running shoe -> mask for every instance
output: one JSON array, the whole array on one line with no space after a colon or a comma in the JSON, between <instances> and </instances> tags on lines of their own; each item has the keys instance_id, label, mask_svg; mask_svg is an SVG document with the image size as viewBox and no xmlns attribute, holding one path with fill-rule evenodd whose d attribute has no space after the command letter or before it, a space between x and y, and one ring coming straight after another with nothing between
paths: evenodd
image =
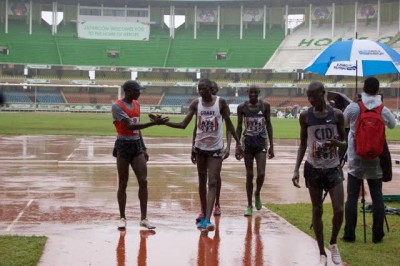
<instances>
[{"instance_id":1,"label":"running shoe","mask_svg":"<svg viewBox=\"0 0 400 266\"><path fill-rule=\"evenodd\" d=\"M199 228L203 228L205 223L206 223L206 217L204 216L200 218L200 221L195 225Z\"/></svg>"},{"instance_id":2,"label":"running shoe","mask_svg":"<svg viewBox=\"0 0 400 266\"><path fill-rule=\"evenodd\" d=\"M328 264L328 259L325 255L321 255L319 258L319 264L317 265L322 266L327 266Z\"/></svg>"},{"instance_id":3,"label":"running shoe","mask_svg":"<svg viewBox=\"0 0 400 266\"><path fill-rule=\"evenodd\" d=\"M118 224L118 229L123 230L126 228L126 220L125 218L121 218Z\"/></svg>"},{"instance_id":4,"label":"running shoe","mask_svg":"<svg viewBox=\"0 0 400 266\"><path fill-rule=\"evenodd\" d=\"M204 224L203 222L202 232L207 231L207 232L214 231L215 229L215 225L213 223L212 224L210 220L205 220Z\"/></svg>"},{"instance_id":5,"label":"running shoe","mask_svg":"<svg viewBox=\"0 0 400 266\"><path fill-rule=\"evenodd\" d=\"M252 206L248 206L244 214L244 216L252 216L252 212L253 208Z\"/></svg>"},{"instance_id":6,"label":"running shoe","mask_svg":"<svg viewBox=\"0 0 400 266\"><path fill-rule=\"evenodd\" d=\"M196 219L196 224L198 224L201 220L204 216L205 217L204 213L202 212L201 211Z\"/></svg>"},{"instance_id":7,"label":"running shoe","mask_svg":"<svg viewBox=\"0 0 400 266\"><path fill-rule=\"evenodd\" d=\"M341 258L337 244L332 244L331 246L330 244L330 249L332 260L334 264L341 264L342 262Z\"/></svg>"},{"instance_id":8,"label":"running shoe","mask_svg":"<svg viewBox=\"0 0 400 266\"><path fill-rule=\"evenodd\" d=\"M327 256L325 255L320 255L320 261L318 265L321 266L327 266Z\"/></svg>"},{"instance_id":9,"label":"running shoe","mask_svg":"<svg viewBox=\"0 0 400 266\"><path fill-rule=\"evenodd\" d=\"M147 218L144 219L140 221L140 226L144 227L150 230L152 230L156 228L155 226L151 225Z\"/></svg>"},{"instance_id":10,"label":"running shoe","mask_svg":"<svg viewBox=\"0 0 400 266\"><path fill-rule=\"evenodd\" d=\"M219 205L216 205L214 211L213 215L216 216L220 216L222 212L221 213L221 209Z\"/></svg>"},{"instance_id":11,"label":"running shoe","mask_svg":"<svg viewBox=\"0 0 400 266\"><path fill-rule=\"evenodd\" d=\"M260 195L255 195L255 206L257 210L260 210L262 208L262 204L261 200Z\"/></svg>"}]
</instances>

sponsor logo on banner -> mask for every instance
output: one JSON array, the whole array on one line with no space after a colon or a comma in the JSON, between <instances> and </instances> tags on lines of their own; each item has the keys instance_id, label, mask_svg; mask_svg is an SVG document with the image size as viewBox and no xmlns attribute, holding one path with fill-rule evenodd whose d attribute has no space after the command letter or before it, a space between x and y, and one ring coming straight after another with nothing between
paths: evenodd
<instances>
[{"instance_id":1,"label":"sponsor logo on banner","mask_svg":"<svg viewBox=\"0 0 400 266\"><path fill-rule=\"evenodd\" d=\"M355 71L356 69L356 65L352 64L342 63L338 63L337 65L333 66L333 69L338 70Z\"/></svg>"},{"instance_id":2,"label":"sponsor logo on banner","mask_svg":"<svg viewBox=\"0 0 400 266\"><path fill-rule=\"evenodd\" d=\"M246 8L243 13L243 21L248 22L259 22L262 20L263 16L263 9L253 8Z\"/></svg>"},{"instance_id":3,"label":"sponsor logo on banner","mask_svg":"<svg viewBox=\"0 0 400 266\"><path fill-rule=\"evenodd\" d=\"M216 9L205 9L199 8L197 15L197 21L200 22L215 22L218 16L218 13Z\"/></svg>"},{"instance_id":4,"label":"sponsor logo on banner","mask_svg":"<svg viewBox=\"0 0 400 266\"><path fill-rule=\"evenodd\" d=\"M319 6L321 7L317 7L313 8L312 13L312 20L323 20L330 19L332 14L332 8L327 6Z\"/></svg>"},{"instance_id":5,"label":"sponsor logo on banner","mask_svg":"<svg viewBox=\"0 0 400 266\"><path fill-rule=\"evenodd\" d=\"M360 50L359 53L361 55L383 55L384 53L380 50Z\"/></svg>"},{"instance_id":6,"label":"sponsor logo on banner","mask_svg":"<svg viewBox=\"0 0 400 266\"><path fill-rule=\"evenodd\" d=\"M378 5L368 4L366 4L359 7L358 6L357 14L357 18L364 19L376 18L377 15Z\"/></svg>"},{"instance_id":7,"label":"sponsor logo on banner","mask_svg":"<svg viewBox=\"0 0 400 266\"><path fill-rule=\"evenodd\" d=\"M29 3L25 3L21 1L12 1L9 6L8 15L19 16L27 16L29 13Z\"/></svg>"}]
</instances>

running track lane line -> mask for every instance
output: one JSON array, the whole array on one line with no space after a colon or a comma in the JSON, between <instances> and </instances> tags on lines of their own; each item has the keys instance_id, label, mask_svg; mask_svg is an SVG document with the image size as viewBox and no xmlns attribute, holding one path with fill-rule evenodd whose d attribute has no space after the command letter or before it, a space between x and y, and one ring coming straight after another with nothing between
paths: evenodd
<instances>
[{"instance_id":1,"label":"running track lane line","mask_svg":"<svg viewBox=\"0 0 400 266\"><path fill-rule=\"evenodd\" d=\"M74 154L77 149L79 149L80 146L84 140L84 138L80 138L79 141L79 143L77 147L69 154L65 160L67 161L71 160L70 159Z\"/></svg>"},{"instance_id":2,"label":"running track lane line","mask_svg":"<svg viewBox=\"0 0 400 266\"><path fill-rule=\"evenodd\" d=\"M25 210L31 205L34 200L35 199L30 199L26 206L24 208L18 215L14 220L7 228L8 229L4 230L8 232L11 231L12 227L17 223L24 213Z\"/></svg>"}]
</instances>

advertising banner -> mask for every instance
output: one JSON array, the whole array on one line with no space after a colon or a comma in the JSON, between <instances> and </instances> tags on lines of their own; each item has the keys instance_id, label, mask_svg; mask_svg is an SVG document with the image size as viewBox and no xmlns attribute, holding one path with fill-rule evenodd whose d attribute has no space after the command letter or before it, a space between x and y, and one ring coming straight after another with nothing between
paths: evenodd
<instances>
[{"instance_id":1,"label":"advertising banner","mask_svg":"<svg viewBox=\"0 0 400 266\"><path fill-rule=\"evenodd\" d=\"M29 13L29 3L27 3L14 1L9 3L8 15L19 16L27 16Z\"/></svg>"},{"instance_id":2,"label":"advertising banner","mask_svg":"<svg viewBox=\"0 0 400 266\"><path fill-rule=\"evenodd\" d=\"M149 40L150 30L150 25L137 22L117 22L95 21L81 21L78 25L78 38L89 39L116 40L141 40L145 41Z\"/></svg>"},{"instance_id":3,"label":"advertising banner","mask_svg":"<svg viewBox=\"0 0 400 266\"><path fill-rule=\"evenodd\" d=\"M243 14L243 21L248 22L258 22L262 21L263 17L263 9L259 8L245 8Z\"/></svg>"},{"instance_id":4,"label":"advertising banner","mask_svg":"<svg viewBox=\"0 0 400 266\"><path fill-rule=\"evenodd\" d=\"M197 14L197 21L200 22L216 22L217 20L218 14L217 9L205 9L199 8Z\"/></svg>"},{"instance_id":5,"label":"advertising banner","mask_svg":"<svg viewBox=\"0 0 400 266\"><path fill-rule=\"evenodd\" d=\"M321 6L319 7L314 7L312 10L312 20L322 20L331 19L332 11L332 7L328 6Z\"/></svg>"},{"instance_id":6,"label":"advertising banner","mask_svg":"<svg viewBox=\"0 0 400 266\"><path fill-rule=\"evenodd\" d=\"M376 18L377 16L377 14L378 6L376 5L369 4L359 5L357 12L357 18L362 19L367 19Z\"/></svg>"}]
</instances>

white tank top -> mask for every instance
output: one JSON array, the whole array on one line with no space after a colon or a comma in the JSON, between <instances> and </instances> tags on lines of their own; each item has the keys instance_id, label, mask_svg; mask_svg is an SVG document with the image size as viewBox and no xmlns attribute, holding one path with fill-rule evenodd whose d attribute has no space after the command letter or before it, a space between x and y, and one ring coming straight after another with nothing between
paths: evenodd
<instances>
[{"instance_id":1,"label":"white tank top","mask_svg":"<svg viewBox=\"0 0 400 266\"><path fill-rule=\"evenodd\" d=\"M203 106L201 96L199 99L197 111L196 131L195 144L194 146L202 150L211 151L223 149L222 126L222 117L220 113L219 96L217 96L215 102L213 106L207 107Z\"/></svg>"}]
</instances>

